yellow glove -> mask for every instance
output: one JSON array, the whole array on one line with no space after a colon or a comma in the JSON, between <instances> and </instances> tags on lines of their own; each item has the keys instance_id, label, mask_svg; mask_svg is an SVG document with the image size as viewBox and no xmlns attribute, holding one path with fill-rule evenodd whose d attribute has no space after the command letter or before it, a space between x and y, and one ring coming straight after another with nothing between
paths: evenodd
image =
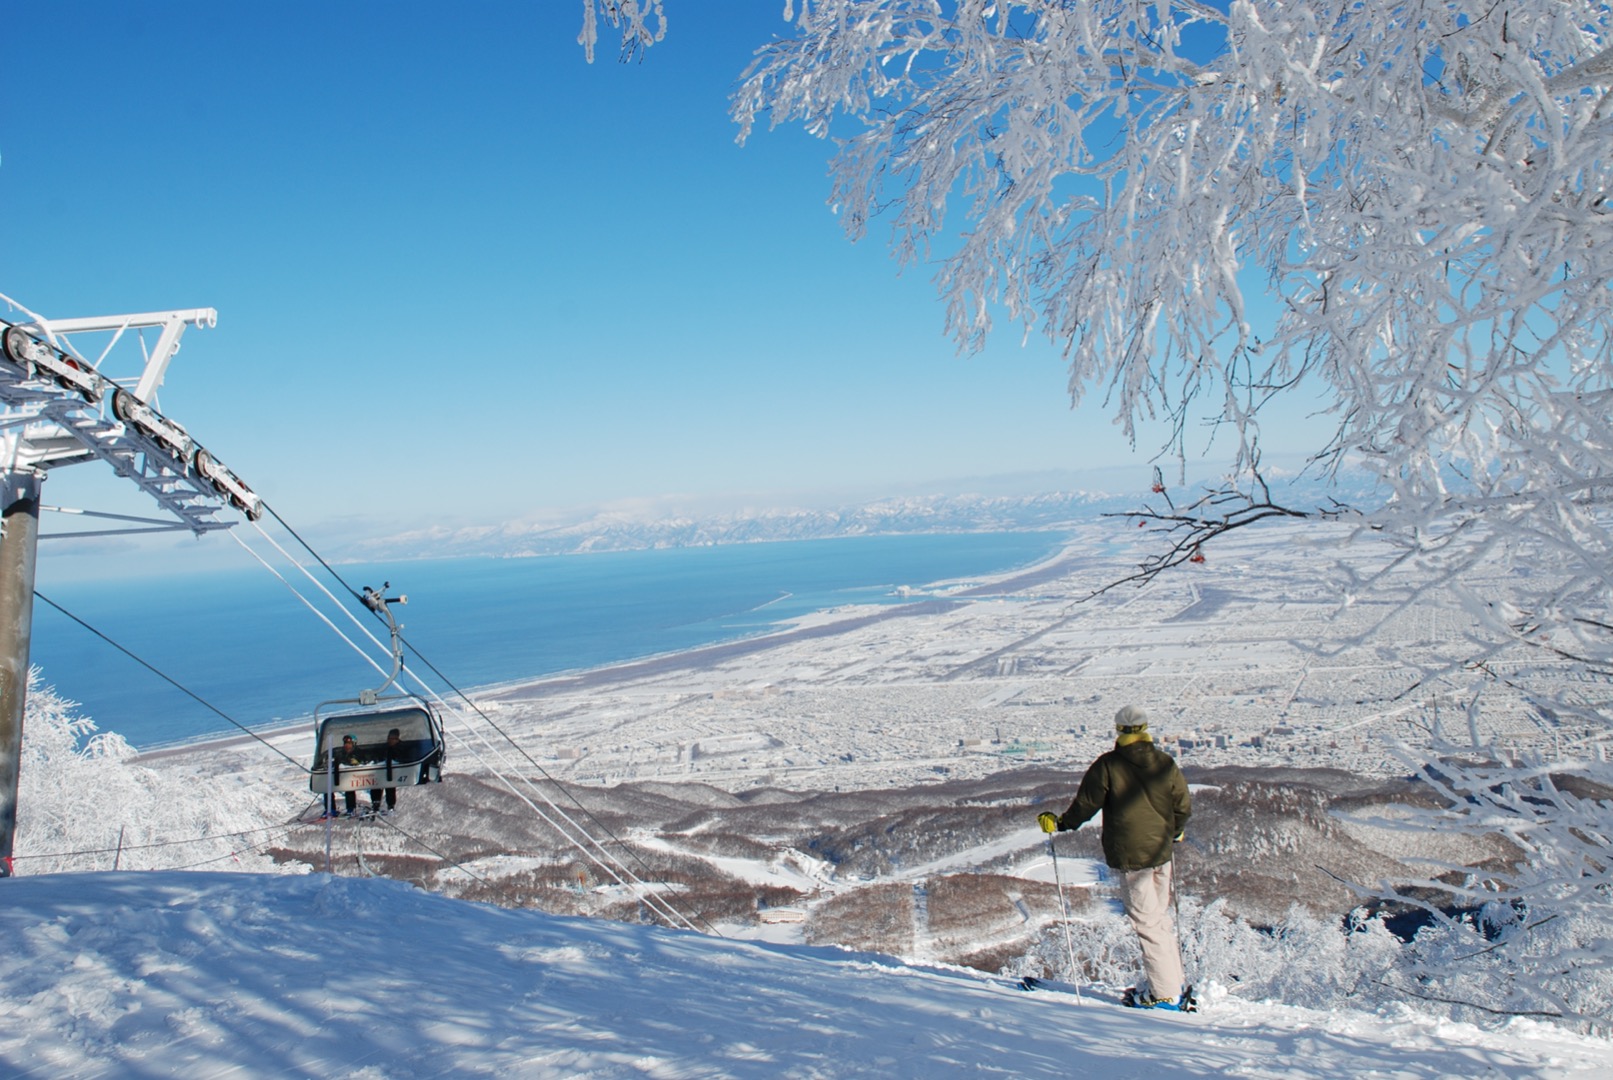
<instances>
[{"instance_id":1,"label":"yellow glove","mask_svg":"<svg viewBox=\"0 0 1613 1080\"><path fill-rule=\"evenodd\" d=\"M1058 818L1052 812L1043 812L1038 815L1037 819L1040 826L1045 833L1051 834L1057 831L1058 827Z\"/></svg>"}]
</instances>

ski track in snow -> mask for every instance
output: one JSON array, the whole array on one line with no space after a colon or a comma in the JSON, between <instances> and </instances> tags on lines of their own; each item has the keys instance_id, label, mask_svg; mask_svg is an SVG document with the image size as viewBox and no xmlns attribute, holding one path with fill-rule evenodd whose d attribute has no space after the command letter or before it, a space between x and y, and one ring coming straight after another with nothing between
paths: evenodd
<instances>
[{"instance_id":1,"label":"ski track in snow","mask_svg":"<svg viewBox=\"0 0 1613 1080\"><path fill-rule=\"evenodd\" d=\"M183 872L50 875L6 881L0 928L10 945L0 960L0 1075L33 1078L308 1076L378 1080L399 1077L833 1077L1042 1076L1439 1077L1613 1077L1613 1044L1522 1020L1494 1032L1402 1011L1379 1014L1327 1013L1238 1001L1211 991L1204 1012L1189 1016L1133 1012L1088 996L1020 991L1007 982L962 969L908 966L873 954L720 939L635 925L564 918L448 900L389 880Z\"/></svg>"}]
</instances>

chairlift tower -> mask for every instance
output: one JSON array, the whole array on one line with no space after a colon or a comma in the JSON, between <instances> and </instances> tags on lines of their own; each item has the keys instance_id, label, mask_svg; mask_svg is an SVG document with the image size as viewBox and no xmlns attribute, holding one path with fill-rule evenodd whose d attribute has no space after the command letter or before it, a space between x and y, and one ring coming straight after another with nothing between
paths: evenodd
<instances>
[{"instance_id":1,"label":"chairlift tower","mask_svg":"<svg viewBox=\"0 0 1613 1080\"><path fill-rule=\"evenodd\" d=\"M0 877L11 877L21 743L30 653L35 571L43 481L50 469L99 460L152 497L162 517L142 517L77 509L69 512L117 523L112 527L61 534L76 537L187 530L197 535L234 526L237 511L254 521L262 512L261 499L157 407L157 395L186 328L216 326L217 311L204 308L115 316L47 320L0 294L16 319L0 318Z\"/></svg>"}]
</instances>

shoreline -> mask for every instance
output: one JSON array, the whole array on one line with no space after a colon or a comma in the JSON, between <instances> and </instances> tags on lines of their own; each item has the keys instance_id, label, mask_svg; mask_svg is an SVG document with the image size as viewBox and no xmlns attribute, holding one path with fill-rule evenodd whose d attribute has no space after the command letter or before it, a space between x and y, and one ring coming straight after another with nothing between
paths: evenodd
<instances>
[{"instance_id":1,"label":"shoreline","mask_svg":"<svg viewBox=\"0 0 1613 1080\"><path fill-rule=\"evenodd\" d=\"M815 621L840 609L827 609L794 619L778 629L761 634L597 667L505 682L467 691L467 695L492 702L529 702L555 693L585 689L678 671L708 669L718 662L805 640L839 635L886 620L945 613L966 605L970 601L1024 589L1067 575L1079 561L1068 542L1047 558L955 592L929 596L905 604L869 605L849 609L845 617Z\"/></svg>"},{"instance_id":2,"label":"shoreline","mask_svg":"<svg viewBox=\"0 0 1613 1080\"><path fill-rule=\"evenodd\" d=\"M535 701L552 694L612 685L679 671L709 669L721 661L760 652L802 640L833 636L889 619L942 613L964 605L968 601L939 599L901 605L883 606L834 621L790 628L749 637L590 668L465 689L464 695L474 701L502 703ZM310 716L299 722L257 731L202 737L194 741L156 747L136 753L134 763L183 755L196 751L229 749L259 741L280 738L312 727Z\"/></svg>"},{"instance_id":3,"label":"shoreline","mask_svg":"<svg viewBox=\"0 0 1613 1080\"><path fill-rule=\"evenodd\" d=\"M847 609L843 618L823 618L843 609L825 609L792 619L765 633L593 667L464 688L463 696L475 702L511 703L536 701L555 694L598 688L677 672L709 669L724 661L807 640L848 633L885 620L947 613L978 599L1028 588L1070 573L1080 560L1072 534L1054 552L1040 561L982 579L956 592L929 596L908 603L860 606ZM282 738L300 731L312 736L310 715L275 727L201 737L195 740L138 750L132 760L136 763L173 758L200 751L215 752ZM452 702L452 692L440 695ZM946 584L938 581L926 589Z\"/></svg>"}]
</instances>

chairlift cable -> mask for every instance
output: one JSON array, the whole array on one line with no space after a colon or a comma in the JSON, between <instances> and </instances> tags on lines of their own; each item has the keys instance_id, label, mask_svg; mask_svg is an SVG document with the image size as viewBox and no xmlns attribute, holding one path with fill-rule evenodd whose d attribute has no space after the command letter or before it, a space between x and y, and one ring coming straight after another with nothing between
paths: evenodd
<instances>
[{"instance_id":1,"label":"chairlift cable","mask_svg":"<svg viewBox=\"0 0 1613 1080\"><path fill-rule=\"evenodd\" d=\"M274 576L306 607L350 647L382 674L386 673L384 668L359 645L350 638L326 615L322 612L283 575L240 538L232 528L228 533L236 542ZM253 525L267 541L307 574L305 570L254 522ZM334 603L341 603L325 590ZM374 636L370 635L372 641L380 645Z\"/></svg>"},{"instance_id":2,"label":"chairlift cable","mask_svg":"<svg viewBox=\"0 0 1613 1080\"><path fill-rule=\"evenodd\" d=\"M465 751L469 753L516 797L586 859L623 887L633 892L641 901L673 925L695 930L694 923L668 901L654 893L646 882L633 873L607 848L561 810L526 777L520 778L538 794L539 798L585 840L587 844L569 832L518 789L508 775L492 764L468 741L466 735L458 731L452 731ZM426 688L434 698L464 724L464 718L438 695ZM476 732L491 752L497 752L482 733ZM421 681L411 672L407 672L417 682ZM467 731L476 731L466 724ZM598 853L589 849L589 843Z\"/></svg>"},{"instance_id":3,"label":"chairlift cable","mask_svg":"<svg viewBox=\"0 0 1613 1080\"><path fill-rule=\"evenodd\" d=\"M576 822L557 806L528 779L522 778L547 805L601 854L615 869L603 862L581 842L518 790L505 774L490 763L466 743L466 747L482 765L558 834L587 858L623 886L639 894L641 901L674 924L680 922L688 929L696 929L693 923L667 901L650 890L648 884L631 871L584 827ZM379 648L383 647L374 634L305 567L259 525L252 522L260 535L318 588ZM381 673L386 673L367 653L343 633L299 591L245 542L236 537L237 542L278 578L308 607ZM359 593L351 587L339 573L270 507L265 504L265 508L332 577L355 598L361 598ZM467 723L465 717L413 671L405 667L404 672L429 695L451 713L469 731L475 731L474 726ZM504 731L495 724L455 686L455 691L508 742L552 782L566 790L539 765ZM612 838L648 872L649 869L637 855L612 833ZM422 656L411 644L410 649L425 662L441 677L441 673ZM571 795L572 800L599 825L604 826ZM484 736L480 736L491 752L496 752ZM713 934L721 935L707 922L707 926ZM464 735L456 731L456 737L464 740ZM627 881L621 875L626 873Z\"/></svg>"},{"instance_id":4,"label":"chairlift cable","mask_svg":"<svg viewBox=\"0 0 1613 1080\"><path fill-rule=\"evenodd\" d=\"M245 725L235 719L124 646L35 589L34 595L42 601L196 701L243 732L265 745L302 771L306 771L299 762Z\"/></svg>"},{"instance_id":5,"label":"chairlift cable","mask_svg":"<svg viewBox=\"0 0 1613 1080\"><path fill-rule=\"evenodd\" d=\"M378 820L384 825L403 835L406 839L423 848L445 862L474 879L485 884L491 885L492 883L469 869L450 857L437 850L419 838L398 826L387 818L383 817Z\"/></svg>"},{"instance_id":6,"label":"chairlift cable","mask_svg":"<svg viewBox=\"0 0 1613 1080\"><path fill-rule=\"evenodd\" d=\"M166 871L181 871L225 860L238 858L240 855L252 853L272 840L271 836L256 843L223 855L206 859L176 867L170 867L162 868Z\"/></svg>"},{"instance_id":7,"label":"chairlift cable","mask_svg":"<svg viewBox=\"0 0 1613 1080\"><path fill-rule=\"evenodd\" d=\"M576 795L554 777L462 690L400 633L399 639L431 672L527 761L538 773L565 794L572 804L647 874L653 872L639 854L577 799ZM360 598L360 594L270 506L265 504L266 511L354 598ZM574 829L602 852L608 851L588 829L576 822L546 795L539 792L539 797ZM254 527L290 562L295 565L334 603L341 603L316 578L255 522ZM426 684L415 672L405 667L404 672L471 731L463 715ZM569 842L582 849L582 845L557 825L528 800L522 799ZM360 627L377 647L382 647L380 641L362 625L352 612L343 607L350 620ZM606 854L607 858L628 873L629 878L642 885L642 880L626 868L614 854ZM506 779L479 754L476 759L501 779ZM702 917L701 922L712 935L721 936L720 932ZM673 910L689 929L695 929L689 919ZM612 871L620 884L628 884ZM592 856L584 849L584 854L594 861Z\"/></svg>"},{"instance_id":8,"label":"chairlift cable","mask_svg":"<svg viewBox=\"0 0 1613 1080\"><path fill-rule=\"evenodd\" d=\"M400 641L490 727L515 749L545 780L564 793L570 801L591 822L633 860L646 874L654 873L638 853L585 806L568 787L554 777L538 762L507 732L414 646L400 635ZM593 839L589 833L558 808L553 808L581 832ZM711 934L721 937L721 933L702 916L699 920ZM439 702L459 715L447 702L438 697ZM423 686L423 682L410 670L409 675ZM545 800L552 808L554 803L545 796ZM604 846L592 841L604 851Z\"/></svg>"},{"instance_id":9,"label":"chairlift cable","mask_svg":"<svg viewBox=\"0 0 1613 1080\"><path fill-rule=\"evenodd\" d=\"M282 823L265 829L215 836L190 837L182 840L142 845L125 845L120 848L88 849L81 851L14 856L14 860L53 858L71 858L90 855L125 853L136 850L193 844L263 831L289 831L296 823ZM164 870L183 870L252 852L273 841L275 837L269 836L222 855L179 866L153 868Z\"/></svg>"},{"instance_id":10,"label":"chairlift cable","mask_svg":"<svg viewBox=\"0 0 1613 1080\"><path fill-rule=\"evenodd\" d=\"M288 532L297 542L306 551L338 582L350 593L355 600L362 600L361 594L355 591L329 563L271 506L266 501L263 505L266 512ZM263 532L260 525L259 531Z\"/></svg>"},{"instance_id":11,"label":"chairlift cable","mask_svg":"<svg viewBox=\"0 0 1613 1080\"><path fill-rule=\"evenodd\" d=\"M236 832L192 837L176 840L161 841L142 844L125 844L120 847L18 855L13 857L18 861L26 859L64 858L152 849L198 843L213 840L231 839L260 833L292 828L300 822L293 821Z\"/></svg>"},{"instance_id":12,"label":"chairlift cable","mask_svg":"<svg viewBox=\"0 0 1613 1080\"><path fill-rule=\"evenodd\" d=\"M507 770L521 781L582 840L571 834L518 789L508 774L491 763L469 743L467 733L474 733L490 753L497 755L507 767L508 759L456 708L405 665L401 671L463 726L465 732L453 731L454 735L474 758L560 836L619 884L637 894L642 902L676 925L681 922L686 929L696 930L693 922L666 899L655 894L646 882L625 865L618 856L563 810L527 776L516 769ZM648 873L648 868L630 847L626 849ZM493 725L505 739L519 750L519 746L504 732ZM707 923L712 934L722 935ZM588 844L598 851L598 855L589 849ZM550 783L559 784L550 777Z\"/></svg>"}]
</instances>

